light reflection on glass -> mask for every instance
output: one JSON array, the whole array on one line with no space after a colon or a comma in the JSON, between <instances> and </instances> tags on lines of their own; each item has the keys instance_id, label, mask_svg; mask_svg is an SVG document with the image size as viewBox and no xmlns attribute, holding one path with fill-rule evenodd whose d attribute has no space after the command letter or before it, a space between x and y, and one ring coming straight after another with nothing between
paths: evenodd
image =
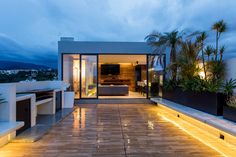
<instances>
[{"instance_id":1,"label":"light reflection on glass","mask_svg":"<svg viewBox=\"0 0 236 157\"><path fill-rule=\"evenodd\" d=\"M86 120L85 115L85 109L81 108L78 108L78 110L77 108L75 112L73 112L74 121L73 124L73 129L78 130L81 128L85 128L85 124Z\"/></svg>"}]
</instances>

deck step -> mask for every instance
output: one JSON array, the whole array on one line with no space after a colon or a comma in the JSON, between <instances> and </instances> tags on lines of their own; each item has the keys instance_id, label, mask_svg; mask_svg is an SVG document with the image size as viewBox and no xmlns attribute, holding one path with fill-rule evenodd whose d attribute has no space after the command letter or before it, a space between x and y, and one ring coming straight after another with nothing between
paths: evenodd
<instances>
[{"instance_id":1,"label":"deck step","mask_svg":"<svg viewBox=\"0 0 236 157\"><path fill-rule=\"evenodd\" d=\"M75 104L150 104L154 103L149 99L143 98L116 98L117 99L111 98L113 99L85 99L75 100Z\"/></svg>"}]
</instances>

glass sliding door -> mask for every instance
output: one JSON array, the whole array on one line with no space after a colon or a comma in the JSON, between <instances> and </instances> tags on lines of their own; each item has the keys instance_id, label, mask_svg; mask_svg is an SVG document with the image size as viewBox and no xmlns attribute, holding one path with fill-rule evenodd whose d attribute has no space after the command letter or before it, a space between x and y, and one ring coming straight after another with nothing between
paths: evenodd
<instances>
[{"instance_id":1,"label":"glass sliding door","mask_svg":"<svg viewBox=\"0 0 236 157\"><path fill-rule=\"evenodd\" d=\"M63 55L63 81L69 84L70 85L68 90L70 91L74 91L75 93L75 98L78 99L80 98L80 55Z\"/></svg>"},{"instance_id":2,"label":"glass sliding door","mask_svg":"<svg viewBox=\"0 0 236 157\"><path fill-rule=\"evenodd\" d=\"M163 78L164 64L164 55L160 56L161 55L149 55L148 58L148 93L149 97L155 97L162 96L162 88L161 88L163 84Z\"/></svg>"},{"instance_id":3,"label":"glass sliding door","mask_svg":"<svg viewBox=\"0 0 236 157\"><path fill-rule=\"evenodd\" d=\"M97 70L98 66L97 55L81 55L81 98L97 98L97 83L98 79L97 74Z\"/></svg>"}]
</instances>

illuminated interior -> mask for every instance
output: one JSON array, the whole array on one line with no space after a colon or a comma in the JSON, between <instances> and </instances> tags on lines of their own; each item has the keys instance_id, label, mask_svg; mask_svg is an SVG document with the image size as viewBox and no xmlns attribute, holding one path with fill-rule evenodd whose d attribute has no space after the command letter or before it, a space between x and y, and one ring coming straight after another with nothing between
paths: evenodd
<instances>
[{"instance_id":1,"label":"illuminated interior","mask_svg":"<svg viewBox=\"0 0 236 157\"><path fill-rule=\"evenodd\" d=\"M128 93L125 95L104 95L100 94L98 98L146 98L147 69L146 63L147 61L146 55L99 55L99 86L118 86L116 87L123 86L128 86ZM105 76L102 72L102 65L119 65L119 73L117 74L105 74Z\"/></svg>"},{"instance_id":2,"label":"illuminated interior","mask_svg":"<svg viewBox=\"0 0 236 157\"><path fill-rule=\"evenodd\" d=\"M81 62L82 60L81 69L81 97L84 98L96 98L97 96L97 56L95 55L82 55Z\"/></svg>"},{"instance_id":3,"label":"illuminated interior","mask_svg":"<svg viewBox=\"0 0 236 157\"><path fill-rule=\"evenodd\" d=\"M75 92L75 99L86 98L147 98L147 90L150 97L161 95L159 85L163 83L163 75L160 71L164 69L160 63L161 61L159 57L155 55L148 56L146 55L89 55L71 54L63 55L63 80L71 85L68 90ZM103 70L102 65L119 65L119 72L116 74L103 74L101 71ZM111 94L101 94L104 87L110 88ZM120 93L115 93L115 89L110 86L117 87L116 89L120 90ZM147 62L149 68L147 70ZM147 81L147 75L149 79ZM163 57L162 60L163 63Z\"/></svg>"},{"instance_id":4,"label":"illuminated interior","mask_svg":"<svg viewBox=\"0 0 236 157\"><path fill-rule=\"evenodd\" d=\"M160 57L162 56L154 55L150 55L148 59L148 85L149 97L154 97L161 96L162 94L162 90L160 85L163 85L163 72L164 66L163 68L164 62L164 56Z\"/></svg>"},{"instance_id":5,"label":"illuminated interior","mask_svg":"<svg viewBox=\"0 0 236 157\"><path fill-rule=\"evenodd\" d=\"M75 98L80 98L80 55L64 55L63 58L63 79L65 82L70 84L70 86L68 90L76 92L75 93Z\"/></svg>"},{"instance_id":6,"label":"illuminated interior","mask_svg":"<svg viewBox=\"0 0 236 157\"><path fill-rule=\"evenodd\" d=\"M73 89L77 89L74 91L76 91L75 96L79 98L80 88L79 89L80 82L79 84L80 80L80 63L79 65L80 61L81 60L76 60L78 59L74 60L73 61L73 77L74 75L73 80Z\"/></svg>"}]
</instances>

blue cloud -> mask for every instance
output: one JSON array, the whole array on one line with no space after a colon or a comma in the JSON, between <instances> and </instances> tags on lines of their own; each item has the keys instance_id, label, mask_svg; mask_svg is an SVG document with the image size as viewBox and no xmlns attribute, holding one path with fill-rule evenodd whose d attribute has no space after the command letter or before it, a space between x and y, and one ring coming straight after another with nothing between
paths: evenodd
<instances>
[{"instance_id":1,"label":"blue cloud","mask_svg":"<svg viewBox=\"0 0 236 157\"><path fill-rule=\"evenodd\" d=\"M224 19L228 24L228 32L222 38L221 43L226 45L226 58L236 56L236 48L233 46L236 45L236 9L236 4L235 0L227 0L227 2L223 0L168 0L118 0L120 1L112 0L52 0L48 1L44 0L40 1L25 0L17 1L2 1L0 3L0 20L1 18L0 31L1 37L4 36L4 43L0 38L0 49L9 49L3 53L6 58L13 59L15 54L15 60L20 56L26 58L30 61L40 63L43 59L48 59L47 64L50 63L56 66L57 56L57 41L62 36L73 36L77 40L100 41L142 41L146 35L154 30L165 32L170 31L177 28L191 30L207 30L210 36L208 40L209 43L214 43L214 33L210 29L212 24L217 20Z\"/></svg>"}]
</instances>

